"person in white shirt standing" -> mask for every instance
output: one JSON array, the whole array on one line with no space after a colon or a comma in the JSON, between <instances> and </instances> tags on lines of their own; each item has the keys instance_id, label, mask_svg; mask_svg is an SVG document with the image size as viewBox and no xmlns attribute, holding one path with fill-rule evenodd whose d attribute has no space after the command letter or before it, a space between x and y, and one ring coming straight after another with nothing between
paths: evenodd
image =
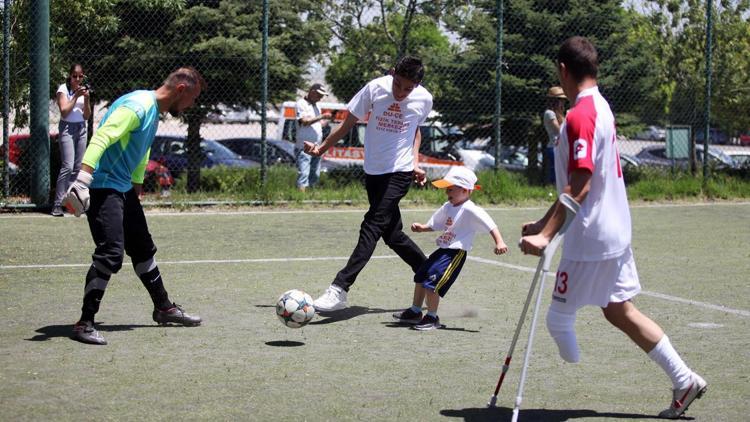
<instances>
[{"instance_id":1,"label":"person in white shirt standing","mask_svg":"<svg viewBox=\"0 0 750 422\"><path fill-rule=\"evenodd\" d=\"M317 104L327 93L320 83L314 83L310 88L304 98L298 100L296 104L296 114L295 127L296 133L295 156L298 172L298 177L296 182L298 189L304 192L306 188L315 186L319 180L320 170L320 156L311 156L304 151L304 142L310 142L317 145L322 139L322 121L331 119L331 113L321 113Z\"/></svg>"},{"instance_id":2,"label":"person in white shirt standing","mask_svg":"<svg viewBox=\"0 0 750 422\"><path fill-rule=\"evenodd\" d=\"M608 321L627 335L663 369L673 382L673 399L670 406L658 415L664 418L679 418L693 401L706 391L707 382L685 364L660 326L639 311L631 301L641 290L631 246L631 217L618 154L614 117L608 103L599 92L597 85L598 55L595 48L585 37L571 37L561 45L556 60L561 85L572 106L566 116L555 152L556 183L559 192L570 194L580 205L580 210L565 233L562 255L547 316L547 328L557 344L561 357L568 362L578 362L579 352L574 326L577 310L586 305L600 306ZM539 256L563 224L565 217L564 207L557 200L541 220L523 225L520 246L522 252Z\"/></svg>"},{"instance_id":3,"label":"person in white shirt standing","mask_svg":"<svg viewBox=\"0 0 750 422\"><path fill-rule=\"evenodd\" d=\"M348 116L319 146L305 141L304 151L314 156L320 156L347 134L359 119L365 119L369 114L364 143L364 158L365 184L368 195L369 207L361 225L358 242L345 267L339 272L326 292L314 302L315 309L323 312L344 309L347 305L347 293L359 273L368 262L380 237L405 262L416 272L426 259L424 253L404 232L399 206L399 202L407 193L413 181L423 185L425 181L425 172L419 166L418 160L421 138L419 127L427 118L433 103L432 95L420 84L424 75L424 67L420 59L412 56L404 56L389 74L370 81L347 104Z\"/></svg>"},{"instance_id":4,"label":"person in white shirt standing","mask_svg":"<svg viewBox=\"0 0 750 422\"><path fill-rule=\"evenodd\" d=\"M544 182L555 183L554 167L553 163L554 157L554 148L557 144L560 133L560 128L564 121L564 107L566 98L562 88L558 86L553 86L548 90L546 98L547 100L547 107L542 116L543 124L548 137L546 145L543 146L543 166Z\"/></svg>"},{"instance_id":5,"label":"person in white shirt standing","mask_svg":"<svg viewBox=\"0 0 750 422\"><path fill-rule=\"evenodd\" d=\"M478 232L489 233L494 242L494 253L498 255L506 253L508 249L497 226L490 216L470 199L472 191L479 188L476 175L468 168L461 166L455 166L450 168L445 178L431 182L435 187L445 189L448 200L434 213L426 224L412 223L411 230L415 232L430 232L438 230L443 232L436 240L438 248L428 258L414 276L415 287L411 307L393 314L393 318L403 324L414 324L413 328L420 331L442 328L437 312L440 300L448 291L460 273L468 253L472 248L474 236ZM422 317L422 306L426 301L428 312Z\"/></svg>"},{"instance_id":6,"label":"person in white shirt standing","mask_svg":"<svg viewBox=\"0 0 750 422\"><path fill-rule=\"evenodd\" d=\"M82 65L76 63L71 66L66 83L60 85L56 93L56 101L61 114L61 118L58 126L61 163L56 185L55 197L51 214L58 217L64 216L61 202L69 187L76 179L82 163L82 159L87 145L87 128L86 123L91 114L91 108L89 102L89 89L81 83L85 77Z\"/></svg>"}]
</instances>

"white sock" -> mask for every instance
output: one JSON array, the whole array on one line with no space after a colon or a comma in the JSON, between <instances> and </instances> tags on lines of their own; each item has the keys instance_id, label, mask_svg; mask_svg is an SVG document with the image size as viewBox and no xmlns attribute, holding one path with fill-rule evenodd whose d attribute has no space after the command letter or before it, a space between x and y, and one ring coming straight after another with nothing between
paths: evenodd
<instances>
[{"instance_id":1,"label":"white sock","mask_svg":"<svg viewBox=\"0 0 750 422\"><path fill-rule=\"evenodd\" d=\"M683 361L671 344L666 333L657 344L648 354L651 359L658 364L671 379L674 389L678 390L686 388L690 385L692 378L692 372Z\"/></svg>"},{"instance_id":2,"label":"white sock","mask_svg":"<svg viewBox=\"0 0 750 422\"><path fill-rule=\"evenodd\" d=\"M417 306L413 305L409 308L412 312L417 313L421 313L421 308Z\"/></svg>"}]
</instances>

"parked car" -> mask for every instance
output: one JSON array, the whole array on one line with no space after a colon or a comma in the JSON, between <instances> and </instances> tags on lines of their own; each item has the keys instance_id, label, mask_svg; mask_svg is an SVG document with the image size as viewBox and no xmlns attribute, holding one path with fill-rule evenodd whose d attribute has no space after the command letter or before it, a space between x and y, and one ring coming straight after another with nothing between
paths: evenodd
<instances>
[{"instance_id":1,"label":"parked car","mask_svg":"<svg viewBox=\"0 0 750 422\"><path fill-rule=\"evenodd\" d=\"M34 145L31 144L31 137L29 133L23 134L14 134L8 136L9 160L8 171L11 195L30 195L30 193L33 177L33 167L34 159L39 155ZM57 133L49 133L49 159L48 163L49 167L49 192L54 192L56 185L57 177L61 165ZM5 152L5 145L0 145L0 156L4 156Z\"/></svg>"},{"instance_id":2,"label":"parked car","mask_svg":"<svg viewBox=\"0 0 750 422\"><path fill-rule=\"evenodd\" d=\"M642 165L652 166L669 167L676 166L674 167L685 169L689 168L689 160L686 158L679 158L675 159L667 157L667 151L665 146L656 145L644 147L636 156L640 161ZM716 168L734 168L736 166L732 158L722 151L713 147L709 147L709 163ZM699 163L702 163L703 157L703 145L696 144L696 156Z\"/></svg>"},{"instance_id":3,"label":"parked car","mask_svg":"<svg viewBox=\"0 0 750 422\"><path fill-rule=\"evenodd\" d=\"M174 185L174 179L170 171L166 166L154 160L150 159L147 164L146 171L143 183L143 190L146 192L161 192L163 196L167 196L170 188Z\"/></svg>"},{"instance_id":4,"label":"parked car","mask_svg":"<svg viewBox=\"0 0 750 422\"><path fill-rule=\"evenodd\" d=\"M187 139L182 136L173 136L157 135L155 138L151 148L151 158L166 166L175 177L179 177L184 172L187 167L188 161L185 144ZM214 140L206 139L200 140L200 152L202 156L201 168L209 168L221 165L231 167L240 167L244 168L259 167L259 163L244 158Z\"/></svg>"},{"instance_id":5,"label":"parked car","mask_svg":"<svg viewBox=\"0 0 750 422\"><path fill-rule=\"evenodd\" d=\"M25 133L23 134L17 134L9 135L8 139L9 149L9 161L17 165L21 165L21 162L27 157L24 157L26 151L30 149L29 140L30 142L30 133ZM56 145L58 137L58 133L49 133L50 145ZM0 144L0 153L4 155L4 146ZM51 151L51 157L53 151L59 155L59 150L52 148ZM59 156L58 158L58 170L59 168Z\"/></svg>"},{"instance_id":6,"label":"parked car","mask_svg":"<svg viewBox=\"0 0 750 422\"><path fill-rule=\"evenodd\" d=\"M620 153L620 164L622 169L625 170L631 168L639 167L641 164L641 160L638 158L632 155L624 153Z\"/></svg>"},{"instance_id":7,"label":"parked car","mask_svg":"<svg viewBox=\"0 0 750 422\"><path fill-rule=\"evenodd\" d=\"M294 143L287 141L276 139L267 139L267 157L269 165L275 165L279 164L284 165L296 166L295 149ZM261 138L230 138L216 141L244 157L259 163L261 162ZM328 172L334 169L338 169L352 167L330 160L323 159L320 166L321 172Z\"/></svg>"},{"instance_id":8,"label":"parked car","mask_svg":"<svg viewBox=\"0 0 750 422\"><path fill-rule=\"evenodd\" d=\"M727 151L727 155L731 157L734 162L736 167L741 168L746 168L744 169L750 168L750 150L733 150L731 151Z\"/></svg>"},{"instance_id":9,"label":"parked car","mask_svg":"<svg viewBox=\"0 0 750 422\"><path fill-rule=\"evenodd\" d=\"M739 135L739 141L740 145L745 146L750 146L750 133L744 133Z\"/></svg>"},{"instance_id":10,"label":"parked car","mask_svg":"<svg viewBox=\"0 0 750 422\"><path fill-rule=\"evenodd\" d=\"M9 172L11 185L14 191L22 192L31 185L31 160L35 152L29 142L31 134L15 134L9 136ZM148 161L144 181L144 191L156 191L158 186L168 189L174 182L169 170L159 163L153 160ZM54 190L58 174L61 166L58 139L58 133L50 133L50 190ZM1 146L0 153L4 153Z\"/></svg>"},{"instance_id":11,"label":"parked car","mask_svg":"<svg viewBox=\"0 0 750 422\"><path fill-rule=\"evenodd\" d=\"M216 141L245 158L258 162L262 162L261 151L261 138L231 138L218 140ZM266 139L267 147L267 156L268 164L280 164L295 165L294 144L290 142L276 139Z\"/></svg>"},{"instance_id":12,"label":"parked car","mask_svg":"<svg viewBox=\"0 0 750 422\"><path fill-rule=\"evenodd\" d=\"M215 111L208 112L204 120L209 123L249 123L251 120L251 112L245 108L234 106L227 106L219 103Z\"/></svg>"},{"instance_id":13,"label":"parked car","mask_svg":"<svg viewBox=\"0 0 750 422\"><path fill-rule=\"evenodd\" d=\"M652 125L647 127L646 130L635 135L635 139L647 140L654 141L666 141L666 129L662 127Z\"/></svg>"},{"instance_id":14,"label":"parked car","mask_svg":"<svg viewBox=\"0 0 750 422\"><path fill-rule=\"evenodd\" d=\"M528 148L525 146L509 146L501 149L500 160L500 167L504 168L511 171L525 171L528 166L529 161L528 154ZM537 159L541 160L541 153L539 158Z\"/></svg>"},{"instance_id":15,"label":"parked car","mask_svg":"<svg viewBox=\"0 0 750 422\"><path fill-rule=\"evenodd\" d=\"M715 128L709 128L709 143L714 144L729 144L729 136L725 133ZM703 143L705 136L705 127L694 127L695 137L696 143Z\"/></svg>"}]
</instances>

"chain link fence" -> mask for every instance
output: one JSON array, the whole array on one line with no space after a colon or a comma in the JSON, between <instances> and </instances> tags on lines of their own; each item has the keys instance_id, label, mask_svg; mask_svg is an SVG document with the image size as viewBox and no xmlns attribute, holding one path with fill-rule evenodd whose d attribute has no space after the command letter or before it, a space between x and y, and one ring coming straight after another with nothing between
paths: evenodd
<instances>
[{"instance_id":1,"label":"chain link fence","mask_svg":"<svg viewBox=\"0 0 750 422\"><path fill-rule=\"evenodd\" d=\"M442 176L451 165L465 164L478 171L495 169L525 173L530 183L549 183L548 138L541 116L555 103L547 94L558 83L554 58L560 42L573 34L590 37L600 52L600 87L617 117L620 150L625 166L700 168L700 163L689 159L692 144L699 160L708 126L710 169L739 168L750 152L750 29L747 1L722 2L711 9L712 54L706 55L707 2L698 1L344 0L323 3L311 0L57 0L53 1L4 0L4 42L9 48L3 57L7 128L3 134L3 205L47 207L53 203L61 163L58 88L65 90L72 63L82 65L93 111L87 123L89 138L111 102L128 91L157 88L172 69L191 64L203 74L208 84L197 105L179 119L164 115L151 152L146 189L164 195L171 189L192 192L223 188L205 178L215 169L227 167L258 175L251 179L263 184L270 173L295 188L295 104L315 82L330 92L317 106L333 118L323 122L325 135L345 118L346 104L367 81L386 74L401 55L419 55L427 66L423 85L434 95L434 110L422 130L421 160L431 178ZM360 122L350 134L323 157L321 184L356 183L362 176L364 122ZM50 136L31 138L29 128L34 121L32 59L40 45L32 23L45 17L36 7L49 9L48 66L48 106L44 109ZM264 5L268 5L267 51L264 55ZM707 107L710 103L710 125L706 124ZM711 81L711 91L706 88L707 72ZM263 106L265 81L268 102ZM262 58L267 57L267 79Z\"/></svg>"}]
</instances>

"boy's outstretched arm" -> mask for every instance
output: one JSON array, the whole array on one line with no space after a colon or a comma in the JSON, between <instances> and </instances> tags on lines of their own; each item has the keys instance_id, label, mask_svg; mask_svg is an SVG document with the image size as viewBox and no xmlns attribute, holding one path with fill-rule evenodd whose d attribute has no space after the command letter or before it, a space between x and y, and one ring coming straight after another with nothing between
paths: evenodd
<instances>
[{"instance_id":1,"label":"boy's outstretched arm","mask_svg":"<svg viewBox=\"0 0 750 422\"><path fill-rule=\"evenodd\" d=\"M504 254L508 252L508 247L504 241L497 227L490 231L490 234L493 239L495 243L494 253L498 255Z\"/></svg>"}]
</instances>

